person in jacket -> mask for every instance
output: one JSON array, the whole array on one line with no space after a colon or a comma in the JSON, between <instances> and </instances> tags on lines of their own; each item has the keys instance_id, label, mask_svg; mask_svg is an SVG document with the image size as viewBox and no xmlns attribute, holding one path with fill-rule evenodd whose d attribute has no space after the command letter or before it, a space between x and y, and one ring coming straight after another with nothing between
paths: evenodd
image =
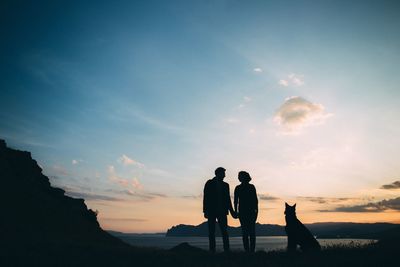
<instances>
[{"instance_id":1,"label":"person in jacket","mask_svg":"<svg viewBox=\"0 0 400 267\"><path fill-rule=\"evenodd\" d=\"M215 233L215 225L217 220L223 237L223 245L224 251L229 251L229 238L227 230L227 216L230 210L232 216L235 218L236 216L231 203L229 184L223 181L225 174L225 169L219 166L215 171L215 177L207 181L204 188L203 201L203 209L204 217L208 219L209 243L209 248L211 252L215 252L216 248Z\"/></svg>"}]
</instances>

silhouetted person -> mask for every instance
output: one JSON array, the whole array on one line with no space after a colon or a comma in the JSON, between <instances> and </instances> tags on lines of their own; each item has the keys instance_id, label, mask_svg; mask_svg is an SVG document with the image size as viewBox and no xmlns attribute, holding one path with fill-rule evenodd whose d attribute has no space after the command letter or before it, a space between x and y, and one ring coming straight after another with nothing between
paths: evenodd
<instances>
[{"instance_id":1,"label":"silhouetted person","mask_svg":"<svg viewBox=\"0 0 400 267\"><path fill-rule=\"evenodd\" d=\"M208 219L209 241L209 248L211 252L215 252L216 247L215 234L215 224L217 219L222 234L224 251L229 251L229 239L227 229L227 216L230 210L232 216L236 219L236 215L233 209L230 197L230 193L229 186L226 182L222 182L225 176L225 168L220 167L215 170L215 177L207 181L204 188L203 203L203 207L204 217Z\"/></svg>"},{"instance_id":2,"label":"silhouetted person","mask_svg":"<svg viewBox=\"0 0 400 267\"><path fill-rule=\"evenodd\" d=\"M238 178L241 183L240 185L236 186L234 193L234 205L235 211L238 215L241 224L242 232L242 236L244 248L246 252L254 252L255 250L256 237L255 236L255 225L258 214L258 201L255 186L249 183L251 179L250 174L244 171L239 171ZM239 210L237 209L239 204Z\"/></svg>"}]
</instances>

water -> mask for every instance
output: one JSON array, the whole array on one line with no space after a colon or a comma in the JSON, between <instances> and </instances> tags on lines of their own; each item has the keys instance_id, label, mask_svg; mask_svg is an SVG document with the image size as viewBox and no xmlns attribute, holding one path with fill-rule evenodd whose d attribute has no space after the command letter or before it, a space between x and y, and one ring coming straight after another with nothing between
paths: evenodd
<instances>
[{"instance_id":1,"label":"water","mask_svg":"<svg viewBox=\"0 0 400 267\"><path fill-rule=\"evenodd\" d=\"M208 237L166 237L162 235L121 234L116 236L128 243L135 246L169 249L181 243L186 242L193 246L208 250ZM256 250L262 250L267 251L285 249L287 244L287 236L261 236L256 238ZM375 241L374 240L364 239L318 239L318 241L322 247L333 245L364 245ZM230 246L232 250L243 250L242 240L241 237L230 237ZM217 246L217 250L222 250L222 239L218 237L216 238Z\"/></svg>"}]
</instances>

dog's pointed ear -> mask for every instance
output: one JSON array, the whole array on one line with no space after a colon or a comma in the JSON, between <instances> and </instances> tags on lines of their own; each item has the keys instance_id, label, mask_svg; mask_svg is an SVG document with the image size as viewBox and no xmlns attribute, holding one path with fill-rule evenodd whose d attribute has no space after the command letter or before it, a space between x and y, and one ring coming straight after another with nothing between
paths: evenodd
<instances>
[{"instance_id":1,"label":"dog's pointed ear","mask_svg":"<svg viewBox=\"0 0 400 267\"><path fill-rule=\"evenodd\" d=\"M285 206L286 208L290 207L285 201Z\"/></svg>"},{"instance_id":2,"label":"dog's pointed ear","mask_svg":"<svg viewBox=\"0 0 400 267\"><path fill-rule=\"evenodd\" d=\"M296 208L296 202L293 206L293 208Z\"/></svg>"}]
</instances>

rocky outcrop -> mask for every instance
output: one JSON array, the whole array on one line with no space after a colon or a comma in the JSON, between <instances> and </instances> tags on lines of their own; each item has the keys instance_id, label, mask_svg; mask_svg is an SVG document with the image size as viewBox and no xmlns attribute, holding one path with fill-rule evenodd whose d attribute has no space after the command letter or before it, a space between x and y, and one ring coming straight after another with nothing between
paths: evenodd
<instances>
[{"instance_id":1,"label":"rocky outcrop","mask_svg":"<svg viewBox=\"0 0 400 267\"><path fill-rule=\"evenodd\" d=\"M2 241L11 244L39 244L72 245L76 244L83 245L115 245L126 246L123 242L102 230L97 220L95 212L87 208L83 199L76 199L65 195L65 191L51 186L48 177L42 174L42 170L29 152L20 151L8 148L4 140L0 140L0 203L1 211L0 228Z\"/></svg>"}]
</instances>

